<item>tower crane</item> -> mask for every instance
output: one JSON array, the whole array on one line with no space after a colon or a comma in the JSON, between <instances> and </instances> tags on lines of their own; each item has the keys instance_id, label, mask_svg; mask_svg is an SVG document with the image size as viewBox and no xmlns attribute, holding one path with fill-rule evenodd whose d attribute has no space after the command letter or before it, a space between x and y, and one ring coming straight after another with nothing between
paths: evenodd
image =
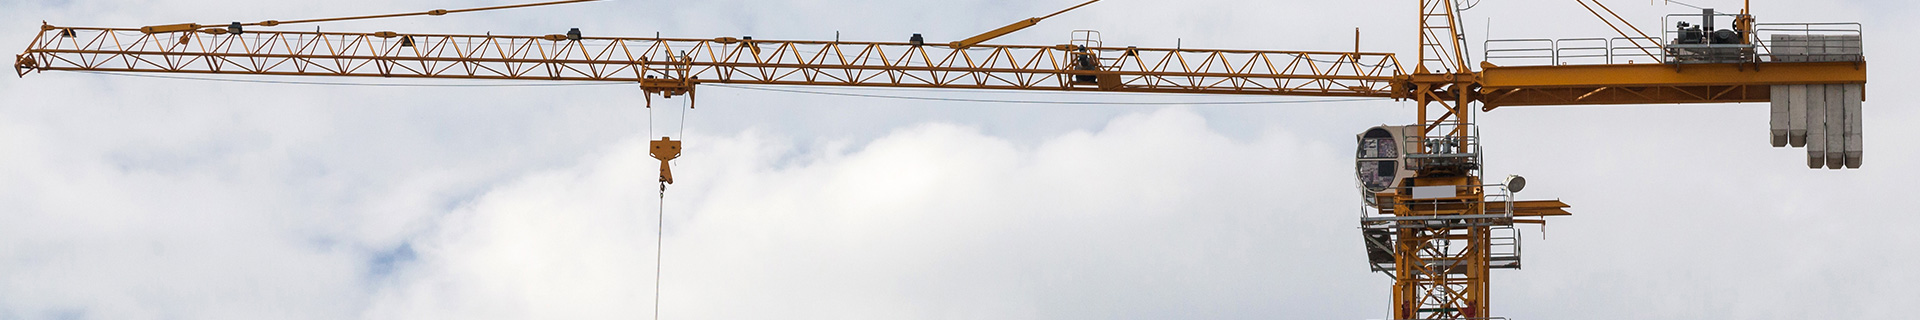
<instances>
[{"instance_id":1,"label":"tower crane","mask_svg":"<svg viewBox=\"0 0 1920 320\"><path fill-rule=\"evenodd\" d=\"M13 65L20 76L47 71L134 72L247 75L626 82L637 84L649 97L693 96L701 84L734 84L1290 96L1366 97L1416 102L1417 112L1411 125L1372 127L1357 136L1356 171L1364 204L1360 226L1372 270L1392 276L1392 319L1490 319L1489 271L1520 267L1519 242L1513 226L1571 214L1560 200L1516 200L1525 178L1486 181L1474 113L1509 107L1563 105L1771 103L1770 140L1775 147L1807 147L1810 168L1859 168L1861 161L1861 115L1866 69L1858 23L1764 24L1744 9L1737 13L1701 12L1666 16L1674 29L1650 35L1596 1L1575 0L1619 33L1617 38L1555 40L1487 40L1481 63L1471 63L1455 0L1418 0L1418 44L1409 65L1392 53L1352 51L1293 51L1115 46L1104 44L1095 32L1078 32L1068 43L1044 45L993 44L987 41L1032 26L1053 15L1025 20L967 39L939 45L915 33L906 43L756 39L749 37L692 38L589 36L576 29L548 35L438 34L391 31L343 32L276 30L279 25L358 19L428 15L593 1L575 0L493 7L340 18L199 25L190 23L133 27L86 27L45 24ZM680 155L680 141L655 140L653 154L662 160L661 182L672 181L665 161ZM1501 65L1494 61L1530 59L1545 63Z\"/></svg>"}]
</instances>

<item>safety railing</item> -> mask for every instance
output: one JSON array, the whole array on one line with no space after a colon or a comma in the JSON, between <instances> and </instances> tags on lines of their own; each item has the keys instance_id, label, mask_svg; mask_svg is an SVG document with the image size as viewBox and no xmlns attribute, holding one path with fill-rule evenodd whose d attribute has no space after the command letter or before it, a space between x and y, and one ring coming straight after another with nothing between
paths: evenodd
<instances>
[{"instance_id":1,"label":"safety railing","mask_svg":"<svg viewBox=\"0 0 1920 320\"><path fill-rule=\"evenodd\" d=\"M1100 48L1105 46L1100 32L1095 30L1073 30L1071 34L1070 44L1078 47L1087 48Z\"/></svg>"},{"instance_id":2,"label":"safety railing","mask_svg":"<svg viewBox=\"0 0 1920 320\"><path fill-rule=\"evenodd\" d=\"M1500 269L1519 269L1522 265L1522 249L1521 234L1519 230L1508 225L1489 228L1489 263L1491 268Z\"/></svg>"},{"instance_id":3,"label":"safety railing","mask_svg":"<svg viewBox=\"0 0 1920 320\"><path fill-rule=\"evenodd\" d=\"M1444 219L1498 219L1501 224L1509 224L1516 211L1514 207L1515 200L1514 193L1504 184L1456 185L1458 192L1476 192L1481 194L1480 201L1465 201L1449 200L1448 203L1461 205L1476 204L1482 209L1464 215L1448 216ZM1391 216L1381 210L1390 210L1400 204L1391 199L1380 199L1380 203L1366 203L1363 207L1369 208L1362 211L1363 224L1377 224L1404 221L1415 221L1433 219L1438 219L1438 216L1409 215L1402 212L1392 212ZM1413 193L1413 187L1398 187L1393 190L1398 194L1405 195ZM1488 213L1498 209L1499 213ZM1491 209L1487 206L1498 206Z\"/></svg>"},{"instance_id":4,"label":"safety railing","mask_svg":"<svg viewBox=\"0 0 1920 320\"><path fill-rule=\"evenodd\" d=\"M1661 48L1662 39L1657 37L1616 37L1609 39L1609 64L1622 63L1632 64L1665 61L1665 55Z\"/></svg>"},{"instance_id":5,"label":"safety railing","mask_svg":"<svg viewBox=\"0 0 1920 320\"><path fill-rule=\"evenodd\" d=\"M1607 38L1535 39L1506 39L1486 40L1483 46L1485 61L1502 66L1573 65L1590 65L1651 62L1665 60L1665 55L1658 47L1663 39L1656 37L1614 37Z\"/></svg>"},{"instance_id":6,"label":"safety railing","mask_svg":"<svg viewBox=\"0 0 1920 320\"><path fill-rule=\"evenodd\" d=\"M1611 52L1608 39L1602 38L1578 38L1574 39L1560 39L1555 41L1555 52L1557 63L1563 65L1578 64L1606 64L1611 63Z\"/></svg>"},{"instance_id":7,"label":"safety railing","mask_svg":"<svg viewBox=\"0 0 1920 320\"><path fill-rule=\"evenodd\" d=\"M1759 23L1755 25L1756 32L1763 35L1772 34L1828 35L1850 35L1859 36L1863 35L1862 23L1854 22L1834 22L1830 23Z\"/></svg>"},{"instance_id":8,"label":"safety railing","mask_svg":"<svg viewBox=\"0 0 1920 320\"><path fill-rule=\"evenodd\" d=\"M1439 159L1446 158L1459 159L1473 163L1481 163L1481 145L1477 126L1472 124L1441 123L1435 125L1427 134L1407 134L1402 142L1404 146L1422 146L1426 148L1410 149L1406 152L1406 158L1413 160L1410 165L1419 166L1419 159ZM1421 152L1416 150L1426 150Z\"/></svg>"},{"instance_id":9,"label":"safety railing","mask_svg":"<svg viewBox=\"0 0 1920 320\"><path fill-rule=\"evenodd\" d=\"M1512 64L1517 65L1558 65L1556 57L1556 48L1552 39L1502 39L1500 40L1487 40L1483 45L1484 51L1482 56L1487 61L1502 65Z\"/></svg>"}]
</instances>

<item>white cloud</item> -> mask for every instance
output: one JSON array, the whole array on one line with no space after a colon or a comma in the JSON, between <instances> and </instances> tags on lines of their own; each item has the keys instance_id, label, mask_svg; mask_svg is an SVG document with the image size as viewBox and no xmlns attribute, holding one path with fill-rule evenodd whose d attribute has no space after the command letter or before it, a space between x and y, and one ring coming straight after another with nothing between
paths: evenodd
<instances>
[{"instance_id":1,"label":"white cloud","mask_svg":"<svg viewBox=\"0 0 1920 320\"><path fill-rule=\"evenodd\" d=\"M833 151L787 157L795 148L750 132L730 137L693 137L676 173L685 183L668 188L663 318L1114 318L1195 315L1245 316L1267 312L1359 316L1366 309L1306 310L1303 304L1272 304L1276 300L1309 299L1357 307L1376 291L1293 278L1302 274L1359 281L1373 277L1354 265L1295 259L1305 252L1357 257L1357 243L1348 231L1315 223L1350 224L1349 190L1315 185L1348 181L1339 169L1301 175L1292 168L1340 166L1342 152L1274 131L1251 141L1234 141L1210 130L1196 113L1170 109L1122 117L1097 132L1073 132L1026 148L961 125L926 124L900 130L847 152ZM372 318L467 318L626 317L647 313L652 281L653 168L643 141L631 140L577 167L535 174L492 191L452 215L418 245L421 260L379 293ZM1339 199L1312 203L1289 201L1293 196Z\"/></svg>"}]
</instances>

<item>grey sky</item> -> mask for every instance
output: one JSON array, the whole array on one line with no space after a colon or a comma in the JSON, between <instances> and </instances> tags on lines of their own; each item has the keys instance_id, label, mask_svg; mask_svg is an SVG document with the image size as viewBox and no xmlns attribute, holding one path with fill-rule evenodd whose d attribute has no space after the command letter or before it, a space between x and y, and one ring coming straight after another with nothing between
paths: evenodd
<instances>
[{"instance_id":1,"label":"grey sky","mask_svg":"<svg viewBox=\"0 0 1920 320\"><path fill-rule=\"evenodd\" d=\"M645 155L645 139L680 130L677 100L658 104L651 116L633 87L383 88L222 83L51 72L0 81L0 319L241 319L646 318L651 310L655 162ZM1371 125L1411 122L1412 105L1391 101L1269 106L1048 106L864 99L710 87L685 122L687 149L666 200L664 318L829 319L958 318L1074 319L1167 318L1375 319L1386 315L1388 278L1365 271L1351 173L1352 135ZM1762 1L1754 3L1761 22L1861 21L1873 69L1868 89L1865 169L1850 171L1806 170L1802 150L1769 148L1765 104L1516 108L1481 114L1492 175L1528 175L1527 198L1564 198L1577 215L1526 232L1526 270L1495 272L1493 313L1517 319L1899 319L1899 308L1918 300L1920 238L1903 227L1920 224L1903 192L1918 173L1916 113L1899 95L1918 65L1902 60L1919 11L1913 1ZM941 43L1070 5L1074 1L622 1L501 12L322 24L326 30L546 34L577 27L590 34L805 39L900 40L915 32ZM1413 53L1415 1L1171 1L1107 0L995 42L1058 44L1074 29L1100 29L1109 45L1348 51L1354 27L1363 29L1363 50ZM13 1L0 3L0 40L22 49L42 19L60 25L115 26L323 17L501 4L509 1ZM1610 37L1613 32L1571 1L1487 1L1466 15L1470 39ZM1249 99L1245 97L977 92L877 91L884 94L1034 100L1199 102ZM1689 9L1623 0L1607 3L1644 28L1658 28L1658 15ZM1695 0L1696 5L1734 8L1735 0Z\"/></svg>"}]
</instances>

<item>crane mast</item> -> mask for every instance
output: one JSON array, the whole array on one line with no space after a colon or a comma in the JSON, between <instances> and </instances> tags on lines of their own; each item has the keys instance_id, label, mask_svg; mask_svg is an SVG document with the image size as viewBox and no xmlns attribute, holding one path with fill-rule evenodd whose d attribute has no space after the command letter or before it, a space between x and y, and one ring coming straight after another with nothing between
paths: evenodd
<instances>
[{"instance_id":1,"label":"crane mast","mask_svg":"<svg viewBox=\"0 0 1920 320\"><path fill-rule=\"evenodd\" d=\"M1419 106L1412 125L1375 127L1360 134L1356 166L1366 207L1360 224L1371 269L1393 277L1391 319L1490 319L1490 270L1520 268L1518 224L1543 223L1545 218L1571 215L1560 200L1516 200L1526 181L1516 176L1490 183L1483 175L1481 145L1472 113L1521 106L1774 102L1774 146L1826 139L1806 131L1807 119L1788 129L1785 106L1812 101L1802 95L1827 89L1838 94L1827 99L1857 111L1812 110L1854 120L1826 123L1853 136L1833 132L1831 142L1851 146L1840 163L1858 167L1858 90L1865 82L1865 60L1858 50L1859 38L1784 37L1770 43L1758 38L1756 22L1744 9L1734 20L1734 40L1713 38L1713 10L1705 11L1706 33L1682 26L1678 36L1666 39L1640 36L1658 47L1659 54L1635 42L1655 63L1608 63L1543 65L1509 66L1470 62L1455 0L1419 0L1417 58L1407 71L1393 53L1118 47L1089 36L1054 45L1009 45L984 43L1066 11L1021 21L974 37L945 44L927 43L918 33L904 42L859 42L757 39L750 37L687 38L590 36L577 29L549 35L499 35L251 30L245 27L338 19L320 19L220 25L181 24L126 28L42 25L36 38L13 64L19 76L46 71L136 72L241 75L630 82L651 96L693 96L700 84L737 84L1292 96L1366 97L1413 101ZM679 141L654 141L664 183L672 181L664 160L679 156ZM590 1L575 1L345 18L350 19L421 15ZM1836 39L1853 41L1852 47L1792 45Z\"/></svg>"},{"instance_id":2,"label":"crane mast","mask_svg":"<svg viewBox=\"0 0 1920 320\"><path fill-rule=\"evenodd\" d=\"M1478 78L1468 65L1454 0L1420 0L1418 20L1418 66L1404 79L1411 84L1417 122L1394 141L1380 143L1403 145L1404 159L1393 164L1412 173L1393 188L1371 195L1376 215L1362 217L1362 228L1375 270L1392 275L1392 319L1481 319L1489 317L1489 274L1494 267L1518 267L1516 253L1513 265L1493 265L1492 232L1496 227L1513 232L1513 210L1490 215L1487 198L1488 185L1481 180L1478 136L1472 120L1473 91ZM1390 256L1390 261L1371 257ZM1439 193L1420 192L1441 189Z\"/></svg>"}]
</instances>

